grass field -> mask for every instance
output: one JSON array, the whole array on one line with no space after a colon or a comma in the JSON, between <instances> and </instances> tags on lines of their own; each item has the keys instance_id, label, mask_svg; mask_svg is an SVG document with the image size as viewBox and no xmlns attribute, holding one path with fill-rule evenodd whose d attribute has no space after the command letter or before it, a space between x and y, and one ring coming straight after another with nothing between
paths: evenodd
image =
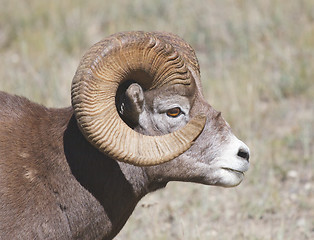
<instances>
[{"instance_id":1,"label":"grass field","mask_svg":"<svg viewBox=\"0 0 314 240\"><path fill-rule=\"evenodd\" d=\"M237 0L162 0L158 1L128 0L78 1L0 0L0 89L23 96L48 106L61 107L70 105L70 89L71 81L81 56L91 45L104 37L119 31L134 30L149 30L168 31L178 34L193 46L199 59L205 96L214 107L222 112L224 117L231 125L236 135L249 145L251 152L251 167L243 183L236 188L228 189L185 183L170 183L167 188L149 195L142 200L126 225L116 239L153 240L173 239L177 240L232 239L314 239L314 58L314 0L259 0L253 1Z\"/></svg>"}]
</instances>

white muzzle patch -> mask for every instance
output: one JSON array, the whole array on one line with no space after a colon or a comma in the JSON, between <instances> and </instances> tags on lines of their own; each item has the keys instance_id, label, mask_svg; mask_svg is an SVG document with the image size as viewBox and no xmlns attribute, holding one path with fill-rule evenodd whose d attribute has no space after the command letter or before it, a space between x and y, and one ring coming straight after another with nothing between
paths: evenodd
<instances>
[{"instance_id":1,"label":"white muzzle patch","mask_svg":"<svg viewBox=\"0 0 314 240\"><path fill-rule=\"evenodd\" d=\"M233 135L231 135L231 138L228 144L227 143L221 153L221 155L216 158L214 164L216 171L216 175L218 179L217 184L226 187L233 187L239 185L242 181L244 177L244 173L249 169L249 149L246 144L245 144Z\"/></svg>"}]
</instances>

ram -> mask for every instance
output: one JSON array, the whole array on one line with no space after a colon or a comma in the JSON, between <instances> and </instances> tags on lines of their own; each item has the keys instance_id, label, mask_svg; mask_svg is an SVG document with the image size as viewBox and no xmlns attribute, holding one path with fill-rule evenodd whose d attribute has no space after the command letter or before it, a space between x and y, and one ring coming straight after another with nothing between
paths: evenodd
<instances>
[{"instance_id":1,"label":"ram","mask_svg":"<svg viewBox=\"0 0 314 240\"><path fill-rule=\"evenodd\" d=\"M112 239L117 235L131 214L139 200L148 193L166 186L169 181L183 181L229 187L239 185L249 167L249 148L233 135L229 126L218 112L211 107L203 98L198 61L192 48L175 34L156 32L126 32L113 35L97 43L83 56L72 82L72 107L60 109L50 109L32 102L22 97L14 96L0 92L0 239Z\"/></svg>"}]
</instances>

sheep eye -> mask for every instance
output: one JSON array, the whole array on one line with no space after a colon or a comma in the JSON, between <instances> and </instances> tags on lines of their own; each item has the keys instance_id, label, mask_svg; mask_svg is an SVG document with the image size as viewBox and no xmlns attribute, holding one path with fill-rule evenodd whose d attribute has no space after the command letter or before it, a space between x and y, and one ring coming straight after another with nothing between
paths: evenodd
<instances>
[{"instance_id":1,"label":"sheep eye","mask_svg":"<svg viewBox=\"0 0 314 240\"><path fill-rule=\"evenodd\" d=\"M172 117L178 117L182 112L180 108L178 107L173 108L166 111L168 112L166 112L167 116Z\"/></svg>"}]
</instances>

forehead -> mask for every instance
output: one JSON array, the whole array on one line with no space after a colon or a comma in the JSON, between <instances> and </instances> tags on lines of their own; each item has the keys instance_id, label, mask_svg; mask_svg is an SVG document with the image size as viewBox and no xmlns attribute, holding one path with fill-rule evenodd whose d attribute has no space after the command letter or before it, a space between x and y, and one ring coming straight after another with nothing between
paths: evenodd
<instances>
[{"instance_id":1,"label":"forehead","mask_svg":"<svg viewBox=\"0 0 314 240\"><path fill-rule=\"evenodd\" d=\"M175 98L176 99L185 99L191 104L193 103L195 94L195 89L194 84L187 85L181 84L174 84L176 85L164 86L163 87L156 89L150 90L145 92L145 97L146 103L152 106L154 104L155 100L160 101L161 99L170 100Z\"/></svg>"},{"instance_id":2,"label":"forehead","mask_svg":"<svg viewBox=\"0 0 314 240\"><path fill-rule=\"evenodd\" d=\"M187 96L175 95L170 96L157 97L153 100L153 104L152 105L153 109L163 111L167 110L171 108L179 107L186 111L188 111L190 107L190 103L189 98L185 97Z\"/></svg>"}]
</instances>

